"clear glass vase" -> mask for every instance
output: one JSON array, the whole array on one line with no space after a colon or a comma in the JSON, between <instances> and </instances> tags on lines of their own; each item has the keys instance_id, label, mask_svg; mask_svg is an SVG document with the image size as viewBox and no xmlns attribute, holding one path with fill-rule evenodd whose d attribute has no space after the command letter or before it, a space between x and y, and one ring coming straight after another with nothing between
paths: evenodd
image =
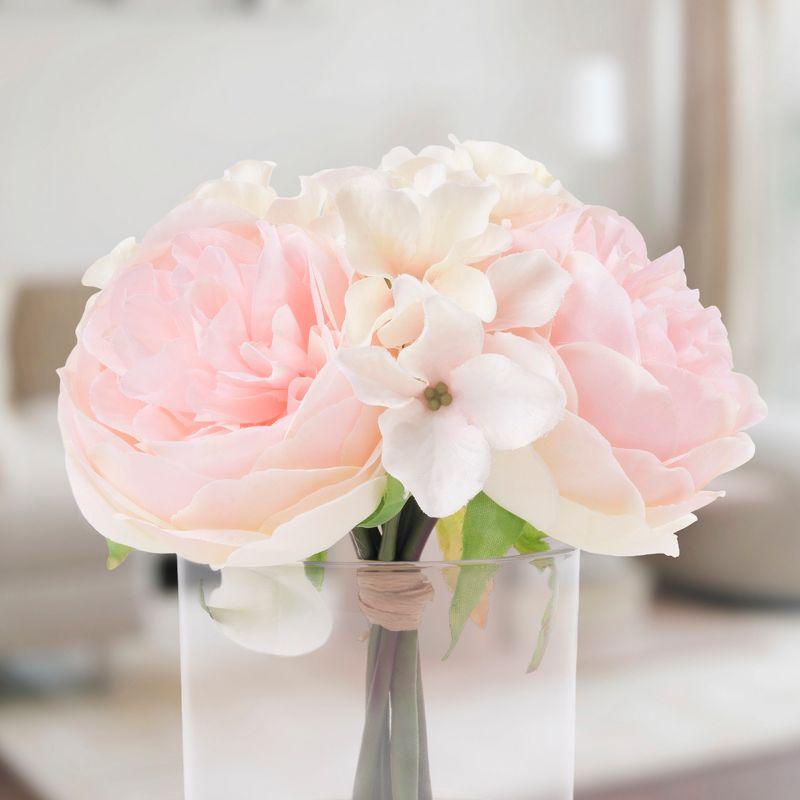
<instances>
[{"instance_id":1,"label":"clear glass vase","mask_svg":"<svg viewBox=\"0 0 800 800\"><path fill-rule=\"evenodd\" d=\"M185 787L187 800L562 800L573 797L574 703L579 555L561 546L546 552L479 562L421 562L417 563L329 562L256 569L226 568L218 572L183 561L179 567Z\"/></svg>"}]
</instances>

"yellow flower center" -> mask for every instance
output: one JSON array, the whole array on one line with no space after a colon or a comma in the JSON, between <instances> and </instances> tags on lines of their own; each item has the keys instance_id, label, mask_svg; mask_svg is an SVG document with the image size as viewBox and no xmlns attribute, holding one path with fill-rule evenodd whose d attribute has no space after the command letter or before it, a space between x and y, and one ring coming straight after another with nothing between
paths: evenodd
<instances>
[{"instance_id":1,"label":"yellow flower center","mask_svg":"<svg viewBox=\"0 0 800 800\"><path fill-rule=\"evenodd\" d=\"M445 383L440 381L436 386L430 386L425 389L424 394L426 404L430 410L435 411L442 407L448 406L452 403L453 398L449 391L448 387Z\"/></svg>"}]
</instances>

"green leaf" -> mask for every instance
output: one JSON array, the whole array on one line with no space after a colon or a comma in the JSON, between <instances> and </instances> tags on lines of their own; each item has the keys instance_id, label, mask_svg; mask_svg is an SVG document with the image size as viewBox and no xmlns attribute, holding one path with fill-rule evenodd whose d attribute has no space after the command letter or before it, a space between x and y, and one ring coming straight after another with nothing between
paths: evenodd
<instances>
[{"instance_id":1,"label":"green leaf","mask_svg":"<svg viewBox=\"0 0 800 800\"><path fill-rule=\"evenodd\" d=\"M199 584L199 596L201 608L206 612L211 619L215 619L212 610L208 605L206 600L205 593L204 584L202 579Z\"/></svg>"},{"instance_id":2,"label":"green leaf","mask_svg":"<svg viewBox=\"0 0 800 800\"><path fill-rule=\"evenodd\" d=\"M310 563L304 563L305 575L317 591L321 591L324 580L324 568ZM324 562L327 558L327 551L323 551L306 559L306 562Z\"/></svg>"},{"instance_id":3,"label":"green leaf","mask_svg":"<svg viewBox=\"0 0 800 800\"><path fill-rule=\"evenodd\" d=\"M123 563L131 551L131 547L114 542L110 539L106 539L108 554L106 564L107 570L114 570Z\"/></svg>"},{"instance_id":4,"label":"green leaf","mask_svg":"<svg viewBox=\"0 0 800 800\"><path fill-rule=\"evenodd\" d=\"M549 569L548 580L549 598L542 616L536 645L534 653L526 671L530 673L539 668L549 642L552 620L558 596L558 584L556 568L553 559L546 559L540 569Z\"/></svg>"},{"instance_id":5,"label":"green leaf","mask_svg":"<svg viewBox=\"0 0 800 800\"><path fill-rule=\"evenodd\" d=\"M439 519L436 524L436 532L443 558L446 561L460 560L463 552L463 525L466 512L466 507L449 516Z\"/></svg>"},{"instance_id":6,"label":"green leaf","mask_svg":"<svg viewBox=\"0 0 800 800\"><path fill-rule=\"evenodd\" d=\"M462 560L477 560L498 558L504 555L520 538L526 525L525 521L495 503L482 491L466 506L462 530ZM497 571L498 566L491 564L460 565L458 578L450 609L451 643L445 658L451 654L457 643L468 619L480 600L489 582Z\"/></svg>"},{"instance_id":7,"label":"green leaf","mask_svg":"<svg viewBox=\"0 0 800 800\"><path fill-rule=\"evenodd\" d=\"M522 554L545 552L550 549L550 544L545 540L547 535L526 521L521 534L514 545L515 549Z\"/></svg>"},{"instance_id":8,"label":"green leaf","mask_svg":"<svg viewBox=\"0 0 800 800\"><path fill-rule=\"evenodd\" d=\"M391 475L387 475L387 483L382 497L377 509L356 527L372 528L383 524L397 515L403 507L407 498L406 492L401 482Z\"/></svg>"}]
</instances>

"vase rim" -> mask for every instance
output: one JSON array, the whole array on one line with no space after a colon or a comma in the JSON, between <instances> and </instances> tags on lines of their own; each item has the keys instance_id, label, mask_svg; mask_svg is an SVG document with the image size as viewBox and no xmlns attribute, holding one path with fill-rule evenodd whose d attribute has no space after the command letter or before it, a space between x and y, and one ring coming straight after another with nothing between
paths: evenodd
<instances>
[{"instance_id":1,"label":"vase rim","mask_svg":"<svg viewBox=\"0 0 800 800\"><path fill-rule=\"evenodd\" d=\"M308 560L301 562L309 566L325 568L362 568L395 569L399 566L418 568L431 568L487 564L500 566L521 561L541 561L555 557L564 557L576 552L578 548L548 538L549 550L530 553L519 553L492 558L476 559L426 559L414 561L386 561L353 559L345 560L330 560L322 561Z\"/></svg>"}]
</instances>

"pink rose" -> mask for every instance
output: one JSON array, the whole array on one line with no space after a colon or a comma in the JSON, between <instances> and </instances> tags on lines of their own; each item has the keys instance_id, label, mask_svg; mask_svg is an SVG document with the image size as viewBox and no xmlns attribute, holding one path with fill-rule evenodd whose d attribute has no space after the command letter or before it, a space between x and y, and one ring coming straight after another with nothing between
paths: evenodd
<instances>
[{"instance_id":1,"label":"pink rose","mask_svg":"<svg viewBox=\"0 0 800 800\"><path fill-rule=\"evenodd\" d=\"M377 411L359 402L331 359L339 343L350 271L327 242L293 225L268 223L243 206L213 197L188 200L150 231L138 248L130 239L91 269L87 278L105 286L91 298L77 332L78 342L62 371L59 413L72 489L87 520L109 539L144 551L173 552L199 562L253 566L296 561L330 547L377 506L386 481L380 465Z\"/></svg>"},{"instance_id":2,"label":"pink rose","mask_svg":"<svg viewBox=\"0 0 800 800\"><path fill-rule=\"evenodd\" d=\"M556 483L562 502L555 537L590 551L627 555L651 552L678 553L676 532L696 519L692 513L721 495L705 488L711 480L748 460L753 454L752 440L741 430L760 420L767 410L752 380L733 371L731 351L718 309L702 307L697 291L687 288L681 249L676 249L653 261L648 260L644 240L632 224L609 209L578 206L540 224L514 230L516 248L542 248L565 268L574 280L545 335L563 363L562 375L569 399L565 421L533 446Z\"/></svg>"}]
</instances>

